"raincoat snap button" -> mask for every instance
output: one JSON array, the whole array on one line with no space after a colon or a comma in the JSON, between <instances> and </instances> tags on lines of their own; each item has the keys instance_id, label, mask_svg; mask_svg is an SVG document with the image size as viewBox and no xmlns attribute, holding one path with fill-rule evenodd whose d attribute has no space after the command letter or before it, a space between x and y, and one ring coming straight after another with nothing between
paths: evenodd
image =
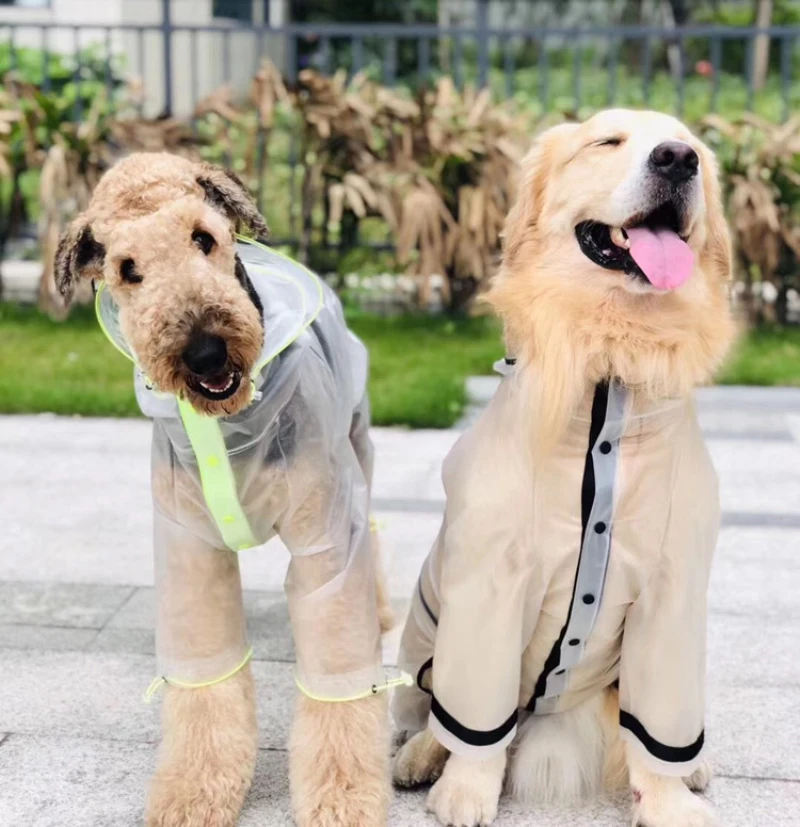
<instances>
[{"instance_id":1,"label":"raincoat snap button","mask_svg":"<svg viewBox=\"0 0 800 827\"><path fill-rule=\"evenodd\" d=\"M223 522L227 523L231 523L235 522L235 516L229 514L223 516Z\"/></svg>"},{"instance_id":2,"label":"raincoat snap button","mask_svg":"<svg viewBox=\"0 0 800 827\"><path fill-rule=\"evenodd\" d=\"M600 446L600 452L605 455L611 452L612 447L609 441L603 441Z\"/></svg>"},{"instance_id":3,"label":"raincoat snap button","mask_svg":"<svg viewBox=\"0 0 800 827\"><path fill-rule=\"evenodd\" d=\"M206 462L209 467L214 468L219 465L219 460L217 456L213 455L208 456Z\"/></svg>"},{"instance_id":4,"label":"raincoat snap button","mask_svg":"<svg viewBox=\"0 0 800 827\"><path fill-rule=\"evenodd\" d=\"M603 534L606 530L607 526L604 522L600 521L595 524L594 529L597 534Z\"/></svg>"},{"instance_id":5,"label":"raincoat snap button","mask_svg":"<svg viewBox=\"0 0 800 827\"><path fill-rule=\"evenodd\" d=\"M582 598L583 602L588 605L594 604L595 600L595 596L591 594L585 594Z\"/></svg>"}]
</instances>

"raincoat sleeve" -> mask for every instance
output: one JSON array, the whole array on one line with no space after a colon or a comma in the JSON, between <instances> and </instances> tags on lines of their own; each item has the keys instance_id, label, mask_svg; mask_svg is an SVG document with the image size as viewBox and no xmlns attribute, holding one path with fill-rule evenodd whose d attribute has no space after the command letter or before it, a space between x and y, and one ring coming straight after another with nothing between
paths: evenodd
<instances>
[{"instance_id":1,"label":"raincoat sleeve","mask_svg":"<svg viewBox=\"0 0 800 827\"><path fill-rule=\"evenodd\" d=\"M298 420L298 452L287 465L287 505L276 527L292 557L285 585L297 652L296 680L301 691L317 700L342 701L366 696L385 684L380 655L380 637L376 601L376 579L370 539L369 510L369 488L361 462L350 436L353 419L353 406L340 398L340 390L324 362L309 351L308 363L303 367L293 409Z\"/></svg>"},{"instance_id":2,"label":"raincoat sleeve","mask_svg":"<svg viewBox=\"0 0 800 827\"><path fill-rule=\"evenodd\" d=\"M655 773L675 776L689 776L700 763L704 740L704 697L707 595L711 561L719 527L719 505L717 480L706 449L695 425L693 437L684 448L676 470L669 519L660 558L655 572L627 613L624 628L620 670L620 721L622 736Z\"/></svg>"},{"instance_id":3,"label":"raincoat sleeve","mask_svg":"<svg viewBox=\"0 0 800 827\"><path fill-rule=\"evenodd\" d=\"M431 691L428 725L438 742L455 754L485 758L507 747L516 732L519 699L524 613L531 572L519 538L519 524L513 516L522 512L518 497L523 490L525 473L519 468L519 455L497 417L503 394L494 400L481 423L457 444L445 463L444 476L447 499L445 519L437 545L423 573L403 640L402 663L415 670L416 686L398 690L394 714L413 726L423 707L421 692ZM432 631L435 636L431 664L420 663Z\"/></svg>"},{"instance_id":4,"label":"raincoat sleeve","mask_svg":"<svg viewBox=\"0 0 800 827\"><path fill-rule=\"evenodd\" d=\"M237 553L216 547L184 526L176 522L156 505L154 517L156 596L156 645L158 674L167 683L189 688L205 686L223 681L239 671L249 660L251 653L247 640Z\"/></svg>"}]
</instances>

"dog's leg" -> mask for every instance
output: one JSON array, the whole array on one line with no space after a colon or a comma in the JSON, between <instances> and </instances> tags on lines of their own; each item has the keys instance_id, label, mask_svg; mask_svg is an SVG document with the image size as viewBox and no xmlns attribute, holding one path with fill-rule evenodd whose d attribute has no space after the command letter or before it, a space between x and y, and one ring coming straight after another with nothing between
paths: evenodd
<instances>
[{"instance_id":1,"label":"dog's leg","mask_svg":"<svg viewBox=\"0 0 800 827\"><path fill-rule=\"evenodd\" d=\"M491 824L496 818L499 799L502 789L507 760L506 750L486 759L476 759L453 755L448 758L441 777L432 787L427 800L428 809L433 812L442 824L454 827L484 827Z\"/></svg>"},{"instance_id":2,"label":"dog's leg","mask_svg":"<svg viewBox=\"0 0 800 827\"><path fill-rule=\"evenodd\" d=\"M376 595L377 610L381 633L385 634L395 626L395 619L390 600L389 592L381 557L379 532L376 525L370 525L370 540L375 569Z\"/></svg>"},{"instance_id":3,"label":"dog's leg","mask_svg":"<svg viewBox=\"0 0 800 827\"><path fill-rule=\"evenodd\" d=\"M395 757L393 765L393 779L396 786L409 788L431 783L439 779L446 764L449 752L437 742L428 728L412 736L407 742L400 747Z\"/></svg>"},{"instance_id":4,"label":"dog's leg","mask_svg":"<svg viewBox=\"0 0 800 827\"><path fill-rule=\"evenodd\" d=\"M684 779L654 774L646 767L639 757L634 746L626 745L629 774L634 801L633 814L633 827L716 827L718 821L712 807L700 796L690 791Z\"/></svg>"},{"instance_id":5,"label":"dog's leg","mask_svg":"<svg viewBox=\"0 0 800 827\"><path fill-rule=\"evenodd\" d=\"M157 770L152 780L148 798L146 824L150 827L232 827L236 822L252 778L257 750L254 690L249 664L229 680L213 686L197 689L166 687L163 710L163 734Z\"/></svg>"},{"instance_id":6,"label":"dog's leg","mask_svg":"<svg viewBox=\"0 0 800 827\"><path fill-rule=\"evenodd\" d=\"M385 694L350 702L335 703L314 701L302 695L298 696L290 745L290 776L293 807L298 827L382 827L387 821L390 792L388 781L389 739L388 702Z\"/></svg>"},{"instance_id":7,"label":"dog's leg","mask_svg":"<svg viewBox=\"0 0 800 827\"><path fill-rule=\"evenodd\" d=\"M155 516L157 616L156 638L160 673L167 678L163 702L163 733L157 766L148 797L146 816L147 827L234 827L253 774L257 749L257 739L254 686L249 664L240 668L247 651L238 561L235 553L215 549L156 512ZM213 683L194 688L168 684L170 678L187 684ZM232 677L212 683L234 671Z\"/></svg>"}]
</instances>

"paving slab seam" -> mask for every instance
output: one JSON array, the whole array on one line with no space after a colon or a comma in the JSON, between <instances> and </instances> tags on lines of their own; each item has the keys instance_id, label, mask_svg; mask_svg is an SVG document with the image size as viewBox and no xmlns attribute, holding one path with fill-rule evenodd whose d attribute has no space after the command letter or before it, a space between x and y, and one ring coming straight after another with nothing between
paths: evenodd
<instances>
[{"instance_id":1,"label":"paving slab seam","mask_svg":"<svg viewBox=\"0 0 800 827\"><path fill-rule=\"evenodd\" d=\"M104 627L91 625L83 626L66 625L60 624L38 623L28 623L11 620L3 621L3 625L7 627L42 628L52 629L56 629L68 631L88 631L101 632ZM14 582L12 581L2 581L5 582Z\"/></svg>"},{"instance_id":2,"label":"paving slab seam","mask_svg":"<svg viewBox=\"0 0 800 827\"><path fill-rule=\"evenodd\" d=\"M739 780L743 780L759 782L774 782L788 784L800 784L800 779L788 778L783 778L768 776L757 776L734 774L729 774L719 773L713 775L711 782L712 787L715 779Z\"/></svg>"},{"instance_id":3,"label":"paving slab seam","mask_svg":"<svg viewBox=\"0 0 800 827\"><path fill-rule=\"evenodd\" d=\"M131 591L117 609L108 616L103 624L99 629L99 631L105 630L108 625L115 616L127 606L128 606L135 596L141 589L141 586L131 586Z\"/></svg>"}]
</instances>

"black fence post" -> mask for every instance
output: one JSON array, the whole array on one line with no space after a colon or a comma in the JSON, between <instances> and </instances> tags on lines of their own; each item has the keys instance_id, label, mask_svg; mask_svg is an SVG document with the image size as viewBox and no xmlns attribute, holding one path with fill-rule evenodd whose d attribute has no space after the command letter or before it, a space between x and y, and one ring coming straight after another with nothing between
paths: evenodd
<instances>
[{"instance_id":1,"label":"black fence post","mask_svg":"<svg viewBox=\"0 0 800 827\"><path fill-rule=\"evenodd\" d=\"M478 84L480 88L486 87L488 82L489 46L488 27L488 18L489 0L477 0L477 26L478 48Z\"/></svg>"},{"instance_id":2,"label":"black fence post","mask_svg":"<svg viewBox=\"0 0 800 827\"><path fill-rule=\"evenodd\" d=\"M164 67L164 104L163 115L170 118L173 109L172 68L172 31L171 8L171 0L162 0L162 29L163 45Z\"/></svg>"}]
</instances>

